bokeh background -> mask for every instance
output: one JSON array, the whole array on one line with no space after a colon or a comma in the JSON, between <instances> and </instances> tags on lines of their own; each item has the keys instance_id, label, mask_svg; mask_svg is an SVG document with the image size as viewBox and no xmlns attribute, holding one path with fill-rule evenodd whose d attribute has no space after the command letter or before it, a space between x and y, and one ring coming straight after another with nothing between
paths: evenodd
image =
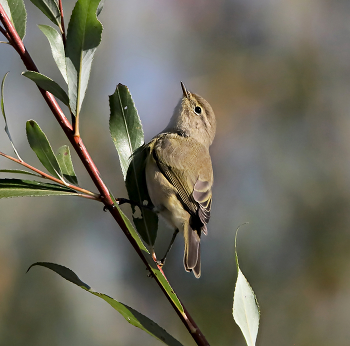
<instances>
[{"instance_id":1,"label":"bokeh background","mask_svg":"<svg viewBox=\"0 0 350 346\"><path fill-rule=\"evenodd\" d=\"M179 0L175 1L107 0L100 18L104 25L103 40L95 58L82 116L82 137L106 183L116 196L126 197L117 154L108 133L109 99L119 81L129 87L139 112L147 141L164 128L181 94L180 79L191 90L205 97L215 110L218 126L217 135L211 150L215 174L214 199L208 235L202 239L202 276L199 281L182 269L183 241L178 238L164 268L170 282L212 345L245 345L242 335L232 319L232 299L236 274L234 259L234 238L236 227L245 222L250 222L240 230L238 242L241 268L256 292L261 308L261 322L257 345L266 345L349 345L350 334L350 2L343 0L283 0ZM150 317L186 345L194 343L155 283L146 276L145 268L110 215L96 202L71 197L0 199L0 346L121 345L157 345L161 343L130 325L107 304L43 268L35 268L25 275L27 268L35 261L55 262L69 267L93 288L129 305ZM20 75L25 68L11 46L0 44L0 77L10 70L6 83L5 102L11 133L23 159L38 167L42 167L28 145L25 135L25 120L37 120L56 149L67 141L33 83ZM31 2L25 1L28 12L28 26L25 44L41 72L64 84L52 59L48 43L36 24L50 24ZM96 191L77 158L73 155L77 173L82 186ZM157 249L162 255L172 232L162 223ZM0 150L7 153L13 152L4 131L0 134ZM74 1L63 1L67 23ZM11 162L0 157L0 168L20 168Z\"/></svg>"}]
</instances>

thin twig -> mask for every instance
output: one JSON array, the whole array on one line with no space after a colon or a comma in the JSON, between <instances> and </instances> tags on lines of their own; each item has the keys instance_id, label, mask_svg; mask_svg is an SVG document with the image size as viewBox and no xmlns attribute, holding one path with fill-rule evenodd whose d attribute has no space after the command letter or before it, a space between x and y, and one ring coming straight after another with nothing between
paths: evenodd
<instances>
[{"instance_id":1,"label":"thin twig","mask_svg":"<svg viewBox=\"0 0 350 346\"><path fill-rule=\"evenodd\" d=\"M198 345L210 345L182 303L184 311L183 313L177 308L158 278L154 275L151 267L137 243L130 233L124 221L117 208L114 207L113 201L106 186L102 180L96 166L95 165L85 147L81 138L74 135L72 126L62 111L53 95L43 89L39 88L44 98L67 137L76 151L87 171L101 195L101 200L114 218L143 262L147 269L155 280L162 291L197 344ZM32 71L39 72L36 66L1 5L0 6L0 19L10 36L13 42L13 46L20 56L27 69ZM157 266L166 280L168 281L160 266Z\"/></svg>"},{"instance_id":2,"label":"thin twig","mask_svg":"<svg viewBox=\"0 0 350 346\"><path fill-rule=\"evenodd\" d=\"M48 174L28 164L22 160L17 159L8 155L4 153L0 152L0 155L17 163L37 173L43 178L48 179L55 182L56 183L80 192L81 192L80 196L84 197L87 195L91 198L96 200L100 200L100 195L74 185L63 181Z\"/></svg>"}]
</instances>

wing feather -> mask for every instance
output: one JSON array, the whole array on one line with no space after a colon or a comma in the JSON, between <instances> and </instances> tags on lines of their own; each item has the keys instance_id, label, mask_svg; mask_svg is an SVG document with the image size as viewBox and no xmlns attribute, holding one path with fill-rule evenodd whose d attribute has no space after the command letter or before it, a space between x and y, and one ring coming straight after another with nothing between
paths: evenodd
<instances>
[{"instance_id":1,"label":"wing feather","mask_svg":"<svg viewBox=\"0 0 350 346\"><path fill-rule=\"evenodd\" d=\"M192 220L192 227L198 231L202 230L206 235L206 224L209 222L212 196L211 190L213 179L212 167L209 152L205 147L193 139L184 137L174 134L164 134L157 139L154 147L153 154L156 161L161 172L176 189L178 193L178 197L186 210L190 213ZM177 141L187 141L187 143L180 143Z\"/></svg>"}]
</instances>

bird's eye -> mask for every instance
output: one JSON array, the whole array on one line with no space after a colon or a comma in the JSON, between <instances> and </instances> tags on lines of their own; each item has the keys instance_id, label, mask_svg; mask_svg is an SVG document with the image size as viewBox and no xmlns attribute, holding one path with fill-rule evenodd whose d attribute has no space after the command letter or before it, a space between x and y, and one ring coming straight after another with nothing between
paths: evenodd
<instances>
[{"instance_id":1,"label":"bird's eye","mask_svg":"<svg viewBox=\"0 0 350 346\"><path fill-rule=\"evenodd\" d=\"M197 106L196 106L194 110L196 114L199 114L197 115L201 114L202 110L201 107Z\"/></svg>"}]
</instances>

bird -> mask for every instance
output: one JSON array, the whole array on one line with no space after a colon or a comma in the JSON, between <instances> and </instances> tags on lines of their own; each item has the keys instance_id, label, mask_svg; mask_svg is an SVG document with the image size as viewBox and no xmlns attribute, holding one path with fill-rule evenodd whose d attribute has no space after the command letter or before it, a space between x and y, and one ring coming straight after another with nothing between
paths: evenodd
<instances>
[{"instance_id":1,"label":"bird","mask_svg":"<svg viewBox=\"0 0 350 346\"><path fill-rule=\"evenodd\" d=\"M201 276L200 234L207 234L207 225L209 221L212 202L213 170L209 148L214 139L216 131L216 122L215 115L211 106L204 98L187 90L185 86L181 81L182 95L166 128L153 138L146 146L148 153L145 166L146 183L149 196L156 212L163 217L174 230L173 238L162 262L164 265L165 258L179 232L184 236L184 255L183 260L185 271L193 272L196 279Z\"/></svg>"}]
</instances>

